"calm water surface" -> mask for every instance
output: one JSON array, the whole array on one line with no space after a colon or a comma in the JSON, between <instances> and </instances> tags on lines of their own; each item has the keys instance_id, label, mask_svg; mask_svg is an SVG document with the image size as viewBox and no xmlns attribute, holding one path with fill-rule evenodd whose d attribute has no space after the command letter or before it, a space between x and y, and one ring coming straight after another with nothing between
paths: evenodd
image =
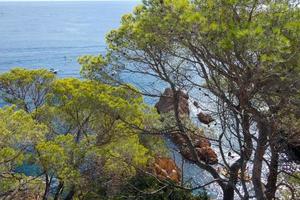
<instances>
[{"instance_id":1,"label":"calm water surface","mask_svg":"<svg viewBox=\"0 0 300 200\"><path fill-rule=\"evenodd\" d=\"M0 2L0 73L8 70L13 67L20 66L28 68L54 68L60 70L59 74L62 76L78 76L79 68L77 61L78 56L89 54L99 54L105 52L105 35L111 30L118 27L120 23L121 16L132 11L132 10L139 2L128 1L112 2L106 2Z\"/></svg>"}]
</instances>

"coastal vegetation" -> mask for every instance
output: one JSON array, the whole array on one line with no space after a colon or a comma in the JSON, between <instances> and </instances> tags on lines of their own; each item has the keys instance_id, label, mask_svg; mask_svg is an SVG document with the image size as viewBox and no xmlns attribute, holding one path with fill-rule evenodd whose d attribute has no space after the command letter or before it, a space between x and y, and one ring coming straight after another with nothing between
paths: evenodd
<instances>
[{"instance_id":1,"label":"coastal vegetation","mask_svg":"<svg viewBox=\"0 0 300 200\"><path fill-rule=\"evenodd\" d=\"M156 111L143 102L142 95L133 87L129 85L112 86L92 80L82 80L74 78L58 78L51 72L44 69L34 70L29 70L21 68L15 68L10 71L0 75L1 97L8 104L1 110L1 154L1 199L121 199L123 195L133 196L137 194L137 188L151 190L147 192L138 192L138 196L143 199L166 198L187 199L202 199L198 195L194 196L184 188L171 187L173 180L163 176L163 180L156 179L153 173L155 158L168 155L162 136L144 133L144 130L160 130L163 125ZM163 181L171 182L169 187L163 185Z\"/></svg>"},{"instance_id":2,"label":"coastal vegetation","mask_svg":"<svg viewBox=\"0 0 300 200\"><path fill-rule=\"evenodd\" d=\"M287 0L266 1L250 0L146 0L131 13L123 16L120 27L107 35L107 53L99 56L88 55L78 58L81 65L81 78L60 78L46 69L31 70L16 68L0 75L0 98L7 104L0 111L0 199L139 199L202 200L212 198L228 200L235 199L256 199L261 200L284 199L300 199L300 181L299 171L300 153L300 65L299 61L300 31L300 9L297 1ZM197 177L188 177L188 173L171 154L170 143L174 145L184 161L203 171ZM202 185L187 179L201 179L204 173L210 179ZM143 84L128 83L128 75L140 80ZM150 98L159 102L155 105L145 103Z\"/></svg>"}]
</instances>

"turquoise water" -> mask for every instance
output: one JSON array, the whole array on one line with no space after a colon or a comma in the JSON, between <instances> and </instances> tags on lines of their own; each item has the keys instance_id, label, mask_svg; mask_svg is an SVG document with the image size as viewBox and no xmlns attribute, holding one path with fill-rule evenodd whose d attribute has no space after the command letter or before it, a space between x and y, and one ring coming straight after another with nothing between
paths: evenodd
<instances>
[{"instance_id":1,"label":"turquoise water","mask_svg":"<svg viewBox=\"0 0 300 200\"><path fill-rule=\"evenodd\" d=\"M79 67L77 60L78 56L89 54L97 55L105 52L105 36L109 31L118 27L120 23L121 16L132 11L132 9L139 3L134 1L128 2L124 1L116 2L111 2L107 1L101 2L88 2L0 2L0 73L8 70L13 67L20 66L28 68L52 68L59 69L59 76L73 76L78 77Z\"/></svg>"}]
</instances>

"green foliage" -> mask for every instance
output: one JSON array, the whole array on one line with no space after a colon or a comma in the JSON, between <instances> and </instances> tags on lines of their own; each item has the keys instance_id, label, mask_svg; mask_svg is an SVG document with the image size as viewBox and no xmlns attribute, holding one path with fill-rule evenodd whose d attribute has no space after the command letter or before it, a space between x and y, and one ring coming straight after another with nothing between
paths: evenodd
<instances>
[{"instance_id":1,"label":"green foliage","mask_svg":"<svg viewBox=\"0 0 300 200\"><path fill-rule=\"evenodd\" d=\"M127 90L127 87L115 87L98 83L93 81L82 81L72 78L56 80L51 87L53 92L48 97L48 102L44 109L48 111L65 126L67 126L69 132L77 135L78 139L89 134L98 136L97 141L98 144L105 144L106 140L112 141L119 138L123 135L126 136L136 134L136 132L133 127L143 128L143 122L148 119L144 111L148 110L147 106L143 104L143 100L141 96L133 91Z\"/></svg>"},{"instance_id":2,"label":"green foliage","mask_svg":"<svg viewBox=\"0 0 300 200\"><path fill-rule=\"evenodd\" d=\"M55 80L54 75L45 70L27 70L18 68L0 75L1 89L5 102L18 105L0 110L0 147L0 175L6 177L0 179L1 188L0 193L5 192L17 187L21 187L26 191L33 191L47 188L45 184L41 182L39 178L27 177L22 174L15 173L14 169L26 163L34 164L40 167L43 174L49 178L47 183L51 188L53 177L63 185L64 194L75 187L76 195L92 195L98 198L110 190L108 186L102 185L106 182L114 182L119 179L128 180L136 175L136 168L144 168L155 154L141 143L140 132L159 119L157 114L143 102L142 96L131 86L112 86L89 80L81 80L73 78L59 79ZM50 195L48 190L45 194ZM21 180L23 184L19 185Z\"/></svg>"},{"instance_id":3,"label":"green foliage","mask_svg":"<svg viewBox=\"0 0 300 200\"><path fill-rule=\"evenodd\" d=\"M129 71L147 78L152 78L176 88L188 90L192 94L199 95L199 86L203 85L200 79L204 78L206 83L205 87L213 97L217 97L216 104L240 117L242 123L259 124L265 121L275 130L267 136L268 140L276 142L283 131L287 138L284 142L286 146L290 144L292 138L293 145L299 146L299 104L300 90L299 84L300 70L299 53L300 39L300 17L299 6L292 1L283 0L275 1L237 0L197 0L193 1L183 0L145 0L142 5L136 7L133 13L124 15L119 28L110 32L107 36L108 51L106 56L99 58L98 65L90 64L88 70L89 76L101 81L105 74L114 70L120 73ZM166 117L165 126L172 126L173 118ZM227 118L226 113L216 109L221 118ZM230 128L234 129L230 122L224 119ZM246 142L252 147L254 141L250 140ZM257 136L249 129L251 137ZM274 144L277 148L284 149L281 145ZM257 152L257 160L262 160ZM260 183L255 183L258 189ZM257 179L262 178L259 173ZM82 73L87 69L83 68Z\"/></svg>"},{"instance_id":4,"label":"green foliage","mask_svg":"<svg viewBox=\"0 0 300 200\"><path fill-rule=\"evenodd\" d=\"M110 76L108 76L107 70L105 70L104 66L107 66L108 62L105 58L101 56L102 55L96 56L87 55L79 58L78 61L81 66L81 75L85 78L92 80L100 80L100 79L104 82L108 82L109 84Z\"/></svg>"},{"instance_id":5,"label":"green foliage","mask_svg":"<svg viewBox=\"0 0 300 200\"><path fill-rule=\"evenodd\" d=\"M15 68L10 71L0 75L0 88L1 92L0 97L6 102L10 104L14 104L28 112L30 112L35 109L39 107L43 104L50 85L55 78L54 74L44 69L33 70L29 70L22 68Z\"/></svg>"},{"instance_id":6,"label":"green foliage","mask_svg":"<svg viewBox=\"0 0 300 200\"><path fill-rule=\"evenodd\" d=\"M170 186L166 186L162 183L158 182L154 177L143 174L139 174L131 179L129 183L123 187L122 191L120 196L114 198L115 200L128 199L128 197L132 197L129 199L152 200L204 200L208 200L207 194L204 191L197 195L193 195L191 191L185 190L178 188Z\"/></svg>"},{"instance_id":7,"label":"green foliage","mask_svg":"<svg viewBox=\"0 0 300 200\"><path fill-rule=\"evenodd\" d=\"M164 128L172 127L175 120L166 114L164 123L160 123L158 115L150 108L144 104L142 96L131 85L117 86L123 69L156 78L179 88L190 89L194 80L205 75L200 72L199 68L208 69L207 86L216 94L223 97L230 94L240 100L235 92L243 86L248 93L250 99L248 103L255 108L267 104L272 112L272 118L278 117L278 126L292 134L299 133L299 83L298 85L300 71L299 58L300 35L299 8L284 0L274 1L239 0L145 0L142 5L136 7L133 13L123 16L120 27L107 35L108 52L106 56L84 56L78 60L82 66L81 75L89 80L81 80L73 78L55 80L55 75L45 70L28 70L17 68L0 75L0 85L1 97L8 103L13 104L27 112L34 112L32 116L49 127L39 124L23 111L12 108L6 108L0 111L0 175L7 173L9 178L0 179L0 188L17 187L18 183L11 173L12 169L26 161L29 153L22 148L33 147L36 152L30 152L46 174L57 178L67 188L76 187L77 194L92 198L107 198L117 194L108 194L108 190L121 185L119 181L133 178L131 183L140 189L149 192L159 189L160 185L150 178L136 176L136 168L144 167L155 154L160 154L163 145L160 137L140 136L140 133L153 127ZM171 194L171 199L193 199L190 193L172 188L166 188L153 195L146 195L140 192L141 199L168 199L167 195ZM129 190L130 185L121 192L126 196L136 195L136 190ZM189 120L184 120L184 126L194 129ZM293 119L293 125L288 124Z\"/></svg>"},{"instance_id":8,"label":"green foliage","mask_svg":"<svg viewBox=\"0 0 300 200\"><path fill-rule=\"evenodd\" d=\"M38 144L36 148L39 156L37 157L38 163L42 167L44 171L53 176L66 183L70 182L74 183L78 182L80 177L80 173L78 169L76 169L72 163L75 163L81 153L79 145L75 143L72 135L62 135L57 137L53 140L49 141L45 141Z\"/></svg>"},{"instance_id":9,"label":"green foliage","mask_svg":"<svg viewBox=\"0 0 300 200\"><path fill-rule=\"evenodd\" d=\"M1 174L0 183L0 192L4 193L13 189L13 190L19 187L23 187L22 182L26 182L29 178L19 173L14 172L15 168L25 163L29 159L31 154L33 153L31 149L35 148L36 145L44 140L44 137L47 131L47 126L37 123L29 114L22 110L16 110L16 107L6 107L1 109L0 110L0 176Z\"/></svg>"},{"instance_id":10,"label":"green foliage","mask_svg":"<svg viewBox=\"0 0 300 200\"><path fill-rule=\"evenodd\" d=\"M110 32L107 37L109 49L106 57L96 57L91 60L99 64L90 64L87 70L84 66L81 73L89 73L89 77L100 79L106 73L112 70L119 71L122 67L138 73L145 73L145 75L158 76L166 82L170 77L166 78L158 63L164 63L164 67L167 73L177 77L174 81L178 80L178 76L193 77L193 71L189 65L183 64L192 57L203 60L208 65L222 68L221 74L226 73L226 70L231 70L233 74L243 70L259 70L259 74L264 80L270 77L276 80L278 84L287 86L299 76L299 53L298 49L299 43L299 7L295 6L287 1L267 1L259 2L252 0L233 1L229 0L224 1L219 0L215 1L210 0L200 1L174 0L164 1L150 0L139 6L130 14L123 16L121 26L117 29ZM264 93L270 95L269 86ZM133 69L132 63L138 65L137 69ZM261 77L253 77L254 80Z\"/></svg>"},{"instance_id":11,"label":"green foliage","mask_svg":"<svg viewBox=\"0 0 300 200\"><path fill-rule=\"evenodd\" d=\"M292 174L294 176L289 177L289 181L295 184L298 184L299 186L300 182L300 172L296 172Z\"/></svg>"},{"instance_id":12,"label":"green foliage","mask_svg":"<svg viewBox=\"0 0 300 200\"><path fill-rule=\"evenodd\" d=\"M51 87L51 94L48 95L46 104L39 113L48 125L53 128L52 136L53 140L41 145L40 149L41 155L45 155L45 159L41 161L42 165L49 166L61 180L65 182L64 174L74 174L75 177L66 177L71 182L81 184L85 184L81 189L82 193L92 194L97 195L96 189L91 186L95 184L101 186L103 180L116 179L121 179L124 181L135 175L137 167L144 167L151 158L151 153L140 141L139 133L145 128L145 122L152 121L148 118L154 116L151 110L144 104L141 96L134 89L128 90L128 86L111 86L88 80L80 80L73 78L67 78L54 81ZM100 176L89 179L95 175L89 169L79 176L79 168L86 167L86 164L91 162L99 163L96 167ZM70 133L68 136L68 142L63 145L57 145L55 141L57 140L56 134L65 134ZM59 158L64 158L62 162L58 162ZM72 141L72 145L68 144Z\"/></svg>"}]
</instances>

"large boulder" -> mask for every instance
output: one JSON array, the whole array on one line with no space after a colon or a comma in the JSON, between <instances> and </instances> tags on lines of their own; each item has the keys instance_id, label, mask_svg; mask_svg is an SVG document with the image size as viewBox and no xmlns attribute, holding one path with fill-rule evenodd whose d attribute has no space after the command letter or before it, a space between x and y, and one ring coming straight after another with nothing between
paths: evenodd
<instances>
[{"instance_id":1,"label":"large boulder","mask_svg":"<svg viewBox=\"0 0 300 200\"><path fill-rule=\"evenodd\" d=\"M195 150L200 160L204 161L205 163L212 164L217 164L218 162L217 154L215 152L211 147L209 140L198 134L189 134L190 137L195 148ZM179 133L175 133L171 135L171 137L172 141L177 145L183 157L191 161L196 161L193 157L192 153L188 147L187 141L183 135Z\"/></svg>"},{"instance_id":2,"label":"large boulder","mask_svg":"<svg viewBox=\"0 0 300 200\"><path fill-rule=\"evenodd\" d=\"M174 160L167 158L158 157L155 159L154 166L154 173L159 179L164 180L169 180L179 183L181 179L181 174L180 170L177 166Z\"/></svg>"},{"instance_id":3,"label":"large boulder","mask_svg":"<svg viewBox=\"0 0 300 200\"><path fill-rule=\"evenodd\" d=\"M173 92L171 88L166 88L162 96L160 98L158 102L155 106L158 112L158 113L162 114L163 113L167 113L171 111L174 111L174 99ZM190 114L189 105L189 101L188 103L189 96L185 93L182 91L179 90L175 92L177 92L179 97L179 104L178 108L180 116L181 115L188 115Z\"/></svg>"}]
</instances>

